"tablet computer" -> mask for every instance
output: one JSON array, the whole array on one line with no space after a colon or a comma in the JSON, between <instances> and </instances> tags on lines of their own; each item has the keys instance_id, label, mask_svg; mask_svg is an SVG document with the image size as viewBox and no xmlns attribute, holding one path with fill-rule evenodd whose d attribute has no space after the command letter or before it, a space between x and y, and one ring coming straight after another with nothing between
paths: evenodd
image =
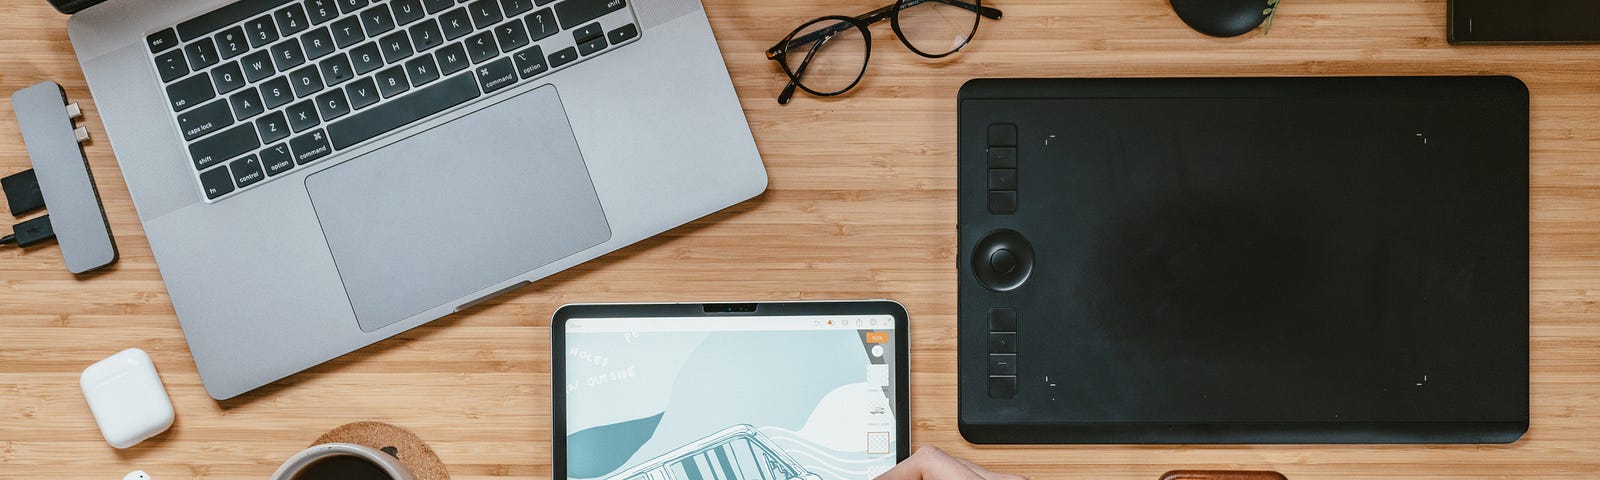
<instances>
[{"instance_id":1,"label":"tablet computer","mask_svg":"<svg viewBox=\"0 0 1600 480\"><path fill-rule=\"evenodd\" d=\"M637 480L870 480L910 455L909 424L907 313L897 302L883 301L713 304L600 304L564 306L552 318L554 478Z\"/></svg>"}]
</instances>

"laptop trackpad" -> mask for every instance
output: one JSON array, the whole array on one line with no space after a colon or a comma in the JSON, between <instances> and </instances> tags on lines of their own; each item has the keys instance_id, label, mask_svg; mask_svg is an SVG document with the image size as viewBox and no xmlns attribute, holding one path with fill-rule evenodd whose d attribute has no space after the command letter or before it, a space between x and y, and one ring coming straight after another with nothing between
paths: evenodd
<instances>
[{"instance_id":1,"label":"laptop trackpad","mask_svg":"<svg viewBox=\"0 0 1600 480\"><path fill-rule=\"evenodd\" d=\"M611 232L555 88L547 85L307 177L306 186L362 331L370 332L609 240Z\"/></svg>"}]
</instances>

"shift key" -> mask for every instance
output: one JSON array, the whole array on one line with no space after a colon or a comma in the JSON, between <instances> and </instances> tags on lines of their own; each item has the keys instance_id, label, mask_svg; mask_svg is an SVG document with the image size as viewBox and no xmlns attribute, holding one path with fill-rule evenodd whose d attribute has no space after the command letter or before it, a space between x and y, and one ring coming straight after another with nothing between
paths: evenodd
<instances>
[{"instance_id":1,"label":"shift key","mask_svg":"<svg viewBox=\"0 0 1600 480\"><path fill-rule=\"evenodd\" d=\"M626 7L626 0L567 0L557 4L555 8L558 19L563 30L569 30L609 13Z\"/></svg>"},{"instance_id":2,"label":"shift key","mask_svg":"<svg viewBox=\"0 0 1600 480\"><path fill-rule=\"evenodd\" d=\"M245 123L201 140L190 145L189 149L196 168L202 170L254 150L260 146L253 124Z\"/></svg>"}]
</instances>

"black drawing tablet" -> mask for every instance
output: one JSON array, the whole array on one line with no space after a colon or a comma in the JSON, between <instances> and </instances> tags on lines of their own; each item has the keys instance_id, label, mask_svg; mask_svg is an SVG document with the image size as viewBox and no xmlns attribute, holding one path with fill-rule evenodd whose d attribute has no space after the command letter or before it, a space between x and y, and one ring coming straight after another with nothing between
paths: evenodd
<instances>
[{"instance_id":1,"label":"black drawing tablet","mask_svg":"<svg viewBox=\"0 0 1600 480\"><path fill-rule=\"evenodd\" d=\"M1511 77L975 80L961 89L959 111L959 376L961 432L974 443L1497 443L1517 440L1528 423L1528 169L1529 107L1526 86Z\"/></svg>"}]
</instances>

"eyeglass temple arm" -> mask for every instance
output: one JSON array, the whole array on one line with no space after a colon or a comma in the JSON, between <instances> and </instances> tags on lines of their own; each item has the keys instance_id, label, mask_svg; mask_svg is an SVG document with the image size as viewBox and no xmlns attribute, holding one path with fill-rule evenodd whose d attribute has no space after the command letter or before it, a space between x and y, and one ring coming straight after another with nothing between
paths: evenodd
<instances>
[{"instance_id":1,"label":"eyeglass temple arm","mask_svg":"<svg viewBox=\"0 0 1600 480\"><path fill-rule=\"evenodd\" d=\"M820 48L830 37L828 37L814 43L795 70L794 74L796 79L803 76L811 60L820 49ZM786 85L780 94L778 100L779 104L787 104L792 97L798 86L798 85L792 78Z\"/></svg>"},{"instance_id":2,"label":"eyeglass temple arm","mask_svg":"<svg viewBox=\"0 0 1600 480\"><path fill-rule=\"evenodd\" d=\"M769 49L766 53L769 59L775 59L782 51L826 37L855 26L849 23L841 21L833 25L790 40L787 44L781 42ZM975 12L987 18L998 19L1002 17L1002 12L992 7L976 5L959 0L911 0L903 8L914 6L930 1L956 6ZM869 25L887 19L894 8L892 4L855 17L857 20Z\"/></svg>"}]
</instances>

